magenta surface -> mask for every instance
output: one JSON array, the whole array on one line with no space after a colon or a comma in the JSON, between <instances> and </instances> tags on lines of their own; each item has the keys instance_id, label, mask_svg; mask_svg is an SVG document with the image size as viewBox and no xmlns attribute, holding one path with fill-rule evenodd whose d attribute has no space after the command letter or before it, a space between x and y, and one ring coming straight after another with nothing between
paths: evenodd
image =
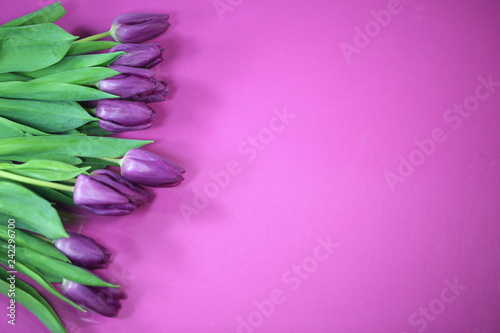
<instances>
[{"instance_id":1,"label":"magenta surface","mask_svg":"<svg viewBox=\"0 0 500 333\"><path fill-rule=\"evenodd\" d=\"M480 1L382 0L339 1L145 0L63 0L68 13L58 24L81 37L107 30L114 17L125 12L170 13L171 29L156 40L165 48L165 61L155 68L156 76L168 82L170 92L165 103L151 104L158 116L150 129L120 136L156 140L147 149L185 167L185 181L179 188L153 189L153 202L127 217L90 218L80 229L114 252L113 263L102 274L125 287L128 297L117 319L110 319L57 307L71 333L138 332L275 333L288 332L453 332L486 333L500 332L500 213L500 2L493 0ZM0 316L1 332L45 332L41 323L25 309L18 309L16 328L9 326L5 315ZM42 0L4 2L0 19L4 22L53 2ZM0 297L3 313L8 299Z\"/></svg>"}]
</instances>

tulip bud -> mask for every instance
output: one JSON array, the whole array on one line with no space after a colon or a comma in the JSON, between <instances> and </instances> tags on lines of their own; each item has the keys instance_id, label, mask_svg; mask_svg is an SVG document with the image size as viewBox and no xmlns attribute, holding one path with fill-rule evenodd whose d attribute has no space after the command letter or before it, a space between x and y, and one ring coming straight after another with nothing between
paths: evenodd
<instances>
[{"instance_id":1,"label":"tulip bud","mask_svg":"<svg viewBox=\"0 0 500 333\"><path fill-rule=\"evenodd\" d=\"M140 67L149 69L160 63L163 59L162 54L164 50L159 44L123 44L112 47L108 52L127 52L112 63L115 65L119 65L135 67Z\"/></svg>"},{"instance_id":2,"label":"tulip bud","mask_svg":"<svg viewBox=\"0 0 500 333\"><path fill-rule=\"evenodd\" d=\"M102 287L96 287L92 286L92 288L99 292L103 293L107 296L114 299L123 299L127 298L127 297L125 293L121 287L120 288ZM96 275L102 279L103 280L107 280L98 274L97 275L94 271L94 275Z\"/></svg>"},{"instance_id":3,"label":"tulip bud","mask_svg":"<svg viewBox=\"0 0 500 333\"><path fill-rule=\"evenodd\" d=\"M184 179L182 175L185 171L183 168L157 155L141 149L131 149L124 156L121 163L121 175L132 182L146 186L157 187L171 187L179 185Z\"/></svg>"},{"instance_id":4,"label":"tulip bud","mask_svg":"<svg viewBox=\"0 0 500 333\"><path fill-rule=\"evenodd\" d=\"M167 31L170 26L168 20L169 16L164 14L132 13L134 14L123 14L118 16L113 20L110 32L111 36L118 42L125 43L142 43L158 36Z\"/></svg>"},{"instance_id":5,"label":"tulip bud","mask_svg":"<svg viewBox=\"0 0 500 333\"><path fill-rule=\"evenodd\" d=\"M117 133L128 131L139 130L145 129L150 127L155 116L155 112L144 103L132 101L120 100L100 100L96 108L96 116L100 118L99 123L101 128L107 131Z\"/></svg>"},{"instance_id":6,"label":"tulip bud","mask_svg":"<svg viewBox=\"0 0 500 333\"><path fill-rule=\"evenodd\" d=\"M91 175L80 174L77 179L74 189L73 198L75 204L95 214L102 215L111 215L115 216L128 214L147 201L149 197L149 193L140 186L132 183L118 174L109 170L103 169L93 171Z\"/></svg>"},{"instance_id":7,"label":"tulip bud","mask_svg":"<svg viewBox=\"0 0 500 333\"><path fill-rule=\"evenodd\" d=\"M88 286L64 279L61 288L63 293L73 301L83 307L93 311L101 315L109 317L116 317L121 306L119 299L116 295L116 293L102 291L105 289L114 289L116 288L94 287Z\"/></svg>"},{"instance_id":8,"label":"tulip bud","mask_svg":"<svg viewBox=\"0 0 500 333\"><path fill-rule=\"evenodd\" d=\"M71 261L75 265L92 269L95 268L101 268L109 259L112 253L106 248L98 243L93 239L77 233L71 232L67 232L70 237L68 238L62 238L55 241L54 246L67 256Z\"/></svg>"},{"instance_id":9,"label":"tulip bud","mask_svg":"<svg viewBox=\"0 0 500 333\"><path fill-rule=\"evenodd\" d=\"M156 81L155 86L155 88L150 92L146 94L141 94L130 97L130 99L134 101L138 101L147 103L156 102L160 102L165 100L165 96L168 94L168 90L167 83L164 81Z\"/></svg>"},{"instance_id":10,"label":"tulip bud","mask_svg":"<svg viewBox=\"0 0 500 333\"><path fill-rule=\"evenodd\" d=\"M109 93L119 96L121 98L125 98L140 94L147 94L154 90L156 86L153 71L147 69L124 66L109 66L109 68L113 69L123 74L121 74L99 81L96 85L100 90Z\"/></svg>"}]
</instances>

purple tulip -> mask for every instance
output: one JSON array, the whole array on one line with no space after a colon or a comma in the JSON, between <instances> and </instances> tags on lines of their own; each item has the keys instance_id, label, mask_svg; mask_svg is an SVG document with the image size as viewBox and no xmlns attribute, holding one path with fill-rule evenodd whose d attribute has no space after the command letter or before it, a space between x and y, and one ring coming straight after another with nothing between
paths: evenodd
<instances>
[{"instance_id":1,"label":"purple tulip","mask_svg":"<svg viewBox=\"0 0 500 333\"><path fill-rule=\"evenodd\" d=\"M121 287L120 288L104 287L98 287L92 286L92 288L99 292L103 293L107 296L111 298L118 299L124 299L127 297L125 293ZM98 276L99 277L103 280L107 280L100 276L100 275L93 272L93 274Z\"/></svg>"},{"instance_id":2,"label":"purple tulip","mask_svg":"<svg viewBox=\"0 0 500 333\"><path fill-rule=\"evenodd\" d=\"M120 299L121 298L119 294L115 292L107 291L107 289L116 289L118 288L96 287L87 286L68 280L64 280L61 286L62 291L65 295L76 303L83 307L93 311L101 315L109 317L116 317L121 306Z\"/></svg>"},{"instance_id":3,"label":"purple tulip","mask_svg":"<svg viewBox=\"0 0 500 333\"><path fill-rule=\"evenodd\" d=\"M109 93L119 96L121 98L125 98L140 94L147 94L154 90L156 86L156 81L154 78L154 72L147 69L124 66L109 66L109 68L113 69L121 73L121 74L99 81L96 85L100 90Z\"/></svg>"},{"instance_id":4,"label":"purple tulip","mask_svg":"<svg viewBox=\"0 0 500 333\"><path fill-rule=\"evenodd\" d=\"M107 131L117 133L128 131L140 130L148 128L151 126L155 116L155 112L144 103L132 101L109 99L111 100L100 100L97 105L96 110L96 116L100 118L99 123L101 128Z\"/></svg>"},{"instance_id":5,"label":"purple tulip","mask_svg":"<svg viewBox=\"0 0 500 333\"><path fill-rule=\"evenodd\" d=\"M169 89L168 90L167 83L164 81L156 81L155 88L150 92L146 94L145 93L137 95L130 97L131 100L135 101L146 102L144 103L159 102L164 101Z\"/></svg>"},{"instance_id":6,"label":"purple tulip","mask_svg":"<svg viewBox=\"0 0 500 333\"><path fill-rule=\"evenodd\" d=\"M118 174L109 170L104 169L100 169L92 172L90 176L84 174L80 174L77 179L74 189L73 198L75 204L95 214L102 215L111 215L116 216L129 214L139 206L145 203L149 197L149 193L140 186L132 183Z\"/></svg>"},{"instance_id":7,"label":"purple tulip","mask_svg":"<svg viewBox=\"0 0 500 333\"><path fill-rule=\"evenodd\" d=\"M142 43L157 37L169 29L170 25L168 21L169 16L164 14L132 13L134 14L123 14L118 16L113 20L110 32L115 41L123 43Z\"/></svg>"},{"instance_id":8,"label":"purple tulip","mask_svg":"<svg viewBox=\"0 0 500 333\"><path fill-rule=\"evenodd\" d=\"M78 266L85 267L90 269L103 267L104 264L108 262L112 253L106 248L98 243L93 239L77 233L68 232L69 238L62 238L55 241L53 245L70 259L72 263Z\"/></svg>"},{"instance_id":9,"label":"purple tulip","mask_svg":"<svg viewBox=\"0 0 500 333\"><path fill-rule=\"evenodd\" d=\"M141 149L130 149L123 158L121 164L121 175L132 182L151 187L171 187L179 185L184 179L182 174L186 171L183 168L157 155Z\"/></svg>"},{"instance_id":10,"label":"purple tulip","mask_svg":"<svg viewBox=\"0 0 500 333\"><path fill-rule=\"evenodd\" d=\"M112 47L109 52L127 52L112 63L115 65L119 65L135 67L140 67L149 69L160 63L163 59L162 54L164 50L160 44L123 44Z\"/></svg>"}]
</instances>

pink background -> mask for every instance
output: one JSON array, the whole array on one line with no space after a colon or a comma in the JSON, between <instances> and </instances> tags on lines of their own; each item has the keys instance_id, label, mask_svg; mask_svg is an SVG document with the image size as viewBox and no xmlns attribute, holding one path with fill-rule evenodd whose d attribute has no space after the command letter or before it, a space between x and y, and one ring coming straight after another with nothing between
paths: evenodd
<instances>
[{"instance_id":1,"label":"pink background","mask_svg":"<svg viewBox=\"0 0 500 333\"><path fill-rule=\"evenodd\" d=\"M218 13L212 0L127 1L67 0L62 2L69 13L58 23L70 32L81 36L106 31L115 15L130 12L170 13L172 28L158 40L166 49L166 60L156 68L157 76L166 79L172 89L167 102L153 105L159 117L150 130L122 136L156 140L147 148L186 167L186 181L177 188L156 190L152 204L127 217L89 219L80 230L113 250L114 260L104 275L125 286L128 296L117 319L82 314L57 306L70 332L240 332L454 332L487 333L500 332L499 204L500 200L500 47L500 1L402 1L372 0L350 1L220 0L227 10ZM19 0L2 3L2 23L53 1ZM19 310L15 330L1 319L1 331L42 332L41 323L25 310ZM473 110L453 111L454 103ZM275 116L286 113L290 115L283 121ZM490 77L493 85L480 83ZM328 252L321 244L331 242ZM209 193L205 201L198 193Z\"/></svg>"}]
</instances>

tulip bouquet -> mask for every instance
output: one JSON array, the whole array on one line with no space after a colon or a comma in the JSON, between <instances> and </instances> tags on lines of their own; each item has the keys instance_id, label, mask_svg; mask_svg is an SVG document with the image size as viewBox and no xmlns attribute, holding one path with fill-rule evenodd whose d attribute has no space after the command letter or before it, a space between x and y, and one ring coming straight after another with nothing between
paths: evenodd
<instances>
[{"instance_id":1,"label":"tulip bouquet","mask_svg":"<svg viewBox=\"0 0 500 333\"><path fill-rule=\"evenodd\" d=\"M168 91L166 82L157 79L151 69L162 61L163 48L157 43L140 44L162 35L169 27L168 16L160 14L123 14L115 18L109 31L82 39L72 35L54 23L66 13L59 2L0 26L0 292L10 298L10 304L18 302L30 310L53 332L67 332L52 307L31 284L16 276L18 272L30 277L38 286L81 311L90 310L105 316L116 316L125 295L119 286L110 283L92 270L106 266L111 256L110 251L89 237L66 230L63 220L71 215L70 205L97 215L117 216L129 214L149 200L150 194L144 187L174 187L183 181L184 168L142 148L153 141L116 138L110 134L141 130L151 127L155 114L149 103L164 101ZM120 173L110 170L107 166L120 167ZM100 40L108 36L115 41Z\"/></svg>"}]
</instances>

